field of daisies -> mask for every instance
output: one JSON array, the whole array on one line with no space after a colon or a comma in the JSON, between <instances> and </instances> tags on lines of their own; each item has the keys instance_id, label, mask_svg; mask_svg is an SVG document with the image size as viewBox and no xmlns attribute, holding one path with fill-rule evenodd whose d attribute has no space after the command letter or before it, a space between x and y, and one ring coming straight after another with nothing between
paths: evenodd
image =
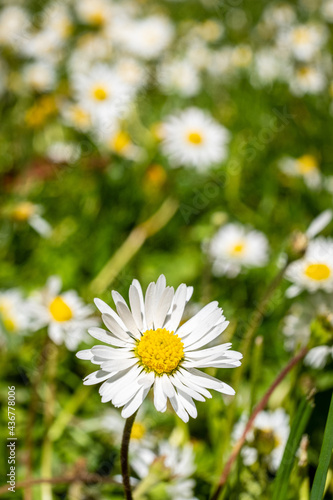
<instances>
[{"instance_id":1,"label":"field of daisies","mask_svg":"<svg viewBox=\"0 0 333 500\"><path fill-rule=\"evenodd\" d=\"M23 500L328 500L333 498L333 203L333 0L160 0L2 0L0 7L0 98L1 120L0 151L0 295L1 405L0 498Z\"/></svg>"}]
</instances>

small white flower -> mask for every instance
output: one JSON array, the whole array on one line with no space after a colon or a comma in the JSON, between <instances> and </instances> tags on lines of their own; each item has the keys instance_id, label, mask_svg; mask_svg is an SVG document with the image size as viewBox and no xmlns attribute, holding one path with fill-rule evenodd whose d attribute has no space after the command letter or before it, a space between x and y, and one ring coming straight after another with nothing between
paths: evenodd
<instances>
[{"instance_id":1,"label":"small white flower","mask_svg":"<svg viewBox=\"0 0 333 500\"><path fill-rule=\"evenodd\" d=\"M31 88L36 91L41 92L45 92L53 89L55 85L56 81L56 74L54 66L45 62L41 61L26 65L23 69L23 79L26 84Z\"/></svg>"},{"instance_id":2,"label":"small white flower","mask_svg":"<svg viewBox=\"0 0 333 500\"><path fill-rule=\"evenodd\" d=\"M27 35L27 30L30 24L28 14L20 6L16 5L8 5L1 10L0 17L0 45L14 45L21 44L24 39Z\"/></svg>"},{"instance_id":3,"label":"small white flower","mask_svg":"<svg viewBox=\"0 0 333 500\"><path fill-rule=\"evenodd\" d=\"M112 126L114 120L120 116L125 110L131 101L132 96L132 92L128 85L121 79L114 69L104 64L96 64L90 68L90 72L79 72L72 75L73 86L75 92L74 96L79 103L79 105L89 113L97 126L104 129Z\"/></svg>"},{"instance_id":4,"label":"small white flower","mask_svg":"<svg viewBox=\"0 0 333 500\"><path fill-rule=\"evenodd\" d=\"M48 222L41 216L43 212L43 207L39 205L34 204L28 201L24 201L19 203L18 203L12 208L11 213L11 217L14 221L19 223L23 222L27 222L33 229L43 237L48 238L51 234L52 228Z\"/></svg>"},{"instance_id":5,"label":"small white flower","mask_svg":"<svg viewBox=\"0 0 333 500\"><path fill-rule=\"evenodd\" d=\"M162 150L170 159L171 166L185 166L196 167L199 171L203 171L213 165L223 161L226 157L227 153L227 145L230 135L226 128L214 121L209 114L198 108L189 108L176 115L172 115L163 123L162 130L163 139L162 144Z\"/></svg>"},{"instance_id":6,"label":"small white flower","mask_svg":"<svg viewBox=\"0 0 333 500\"><path fill-rule=\"evenodd\" d=\"M67 142L58 141L51 144L48 149L46 154L49 159L55 163L67 163L69 164L75 162L80 156L80 148L78 144Z\"/></svg>"},{"instance_id":7,"label":"small white flower","mask_svg":"<svg viewBox=\"0 0 333 500\"><path fill-rule=\"evenodd\" d=\"M255 419L252 429L248 433L246 439L246 443L241 452L244 464L249 466L254 464L260 457L268 466L272 472L276 472L280 465L289 434L289 417L281 407L273 411L263 411L259 413ZM232 436L234 441L237 441L242 435L248 420L247 416L243 414L239 422L235 425Z\"/></svg>"},{"instance_id":8,"label":"small white flower","mask_svg":"<svg viewBox=\"0 0 333 500\"><path fill-rule=\"evenodd\" d=\"M315 189L319 187L321 182L321 176L318 162L315 156L309 154L305 154L298 158L284 157L279 162L279 167L286 175L294 177L302 177L309 188Z\"/></svg>"},{"instance_id":9,"label":"small white flower","mask_svg":"<svg viewBox=\"0 0 333 500\"><path fill-rule=\"evenodd\" d=\"M318 53L326 41L327 37L327 32L324 25L308 24L301 24L294 26L287 30L282 30L278 38L278 45L289 50L297 60L304 61L309 61Z\"/></svg>"},{"instance_id":10,"label":"small white flower","mask_svg":"<svg viewBox=\"0 0 333 500\"><path fill-rule=\"evenodd\" d=\"M0 291L0 337L4 333L15 333L23 335L33 328L33 322L28 303L23 297L21 291L17 289L12 289L8 290Z\"/></svg>"},{"instance_id":11,"label":"small white flower","mask_svg":"<svg viewBox=\"0 0 333 500\"><path fill-rule=\"evenodd\" d=\"M74 290L61 293L62 282L58 276L53 276L48 279L45 289L30 298L30 307L33 315L38 325L38 329L47 326L49 336L54 343L58 345L64 343L69 350L75 350L83 340L87 340L86 329L90 327L98 324L97 320L91 317L92 312L92 308L84 304L82 300Z\"/></svg>"},{"instance_id":12,"label":"small white flower","mask_svg":"<svg viewBox=\"0 0 333 500\"><path fill-rule=\"evenodd\" d=\"M333 240L329 238L319 237L310 242L305 253L304 257L290 264L286 271L285 277L294 284L287 292L287 296L291 297L304 290L306 290L312 293L321 290L328 292L333 292Z\"/></svg>"},{"instance_id":13,"label":"small white flower","mask_svg":"<svg viewBox=\"0 0 333 500\"><path fill-rule=\"evenodd\" d=\"M310 350L303 361L307 365L317 369L322 369L330 359L331 354L333 358L333 304L332 295L325 295L321 292L317 292L314 296L304 302L297 303L293 304L288 314L284 319L283 333L285 337L285 348L289 351L294 351L303 346L307 346L312 336L314 343L323 343L323 345L318 345ZM314 333L310 335L313 327Z\"/></svg>"},{"instance_id":14,"label":"small white flower","mask_svg":"<svg viewBox=\"0 0 333 500\"><path fill-rule=\"evenodd\" d=\"M295 69L289 80L289 86L292 93L298 96L301 96L305 94L317 94L323 91L326 85L326 77L322 67L311 64L307 64L299 67Z\"/></svg>"},{"instance_id":15,"label":"small white flower","mask_svg":"<svg viewBox=\"0 0 333 500\"><path fill-rule=\"evenodd\" d=\"M254 230L250 230L239 224L230 223L221 227L213 237L209 245L208 252L213 262L213 273L217 276L226 275L231 278L237 276L243 267L263 267L268 262L268 254L269 248L266 236L261 232Z\"/></svg>"},{"instance_id":16,"label":"small white flower","mask_svg":"<svg viewBox=\"0 0 333 500\"><path fill-rule=\"evenodd\" d=\"M177 93L181 96L186 97L190 97L196 95L200 90L201 84L198 72L194 66L188 60L174 60L170 62L164 62L157 68L157 79L163 92L168 93Z\"/></svg>"},{"instance_id":17,"label":"small white flower","mask_svg":"<svg viewBox=\"0 0 333 500\"><path fill-rule=\"evenodd\" d=\"M166 478L166 491L170 500L196 500L193 495L193 490L196 483L190 477L195 471L193 450L192 446L188 444L182 447L175 446L166 441L162 441L159 446L158 453L154 452L150 449L140 448L131 461L131 465L140 478L143 479L148 476L150 468L154 463L159 462L168 474L169 477Z\"/></svg>"},{"instance_id":18,"label":"small white flower","mask_svg":"<svg viewBox=\"0 0 333 500\"><path fill-rule=\"evenodd\" d=\"M139 408L146 397L151 387L154 387L154 404L157 411L166 412L168 398L178 416L187 423L189 416L196 419L197 411L193 399L203 401L212 394L206 389L213 389L225 394L233 395L234 391L230 386L202 372L197 368L216 367L235 367L240 365L241 354L230 350L231 344L224 344L206 349L201 349L218 336L229 325L216 302L210 303L192 318L179 327L185 306L192 294L193 289L182 283L175 292L173 287L167 287L165 278L162 274L156 282L150 283L144 298L139 281L133 280L129 292L130 310L122 296L113 290L112 294L117 310L117 314L105 303L99 299L95 299L95 304L102 313L102 320L110 331L91 327L89 334L110 346L99 346L77 353L77 358L89 360L95 364L100 365L100 369L85 377L84 384L89 385L103 382L100 391L102 402L110 402L117 407L123 407L122 416L126 419Z\"/></svg>"},{"instance_id":19,"label":"small white flower","mask_svg":"<svg viewBox=\"0 0 333 500\"><path fill-rule=\"evenodd\" d=\"M126 50L132 54L148 60L157 58L168 46L170 44L173 37L174 30L172 25L168 18L156 15L137 20L128 20L126 30L122 30L118 32L118 41L123 47Z\"/></svg>"},{"instance_id":20,"label":"small white flower","mask_svg":"<svg viewBox=\"0 0 333 500\"><path fill-rule=\"evenodd\" d=\"M113 14L113 7L112 3L106 0L95 0L92 2L89 0L77 0L75 3L75 7L77 14L79 18L83 23L90 24L96 26L102 27L106 25L111 22Z\"/></svg>"}]
</instances>

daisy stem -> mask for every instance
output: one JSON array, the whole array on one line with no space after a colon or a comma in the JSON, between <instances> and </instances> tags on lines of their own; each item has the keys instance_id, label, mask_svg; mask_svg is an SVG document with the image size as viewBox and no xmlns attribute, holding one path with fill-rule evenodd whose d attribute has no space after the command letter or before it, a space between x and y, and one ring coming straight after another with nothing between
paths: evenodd
<instances>
[{"instance_id":1,"label":"daisy stem","mask_svg":"<svg viewBox=\"0 0 333 500\"><path fill-rule=\"evenodd\" d=\"M129 468L128 458L129 446L130 438L133 425L137 412L136 412L128 418L125 423L122 439L120 459L121 463L121 470L126 500L133 500L132 495L130 483Z\"/></svg>"},{"instance_id":2,"label":"daisy stem","mask_svg":"<svg viewBox=\"0 0 333 500\"><path fill-rule=\"evenodd\" d=\"M213 494L210 500L218 500L226 483L233 464L235 461L246 439L247 434L251 429L258 414L265 408L270 397L276 388L293 368L298 364L298 362L304 358L308 351L308 347L303 347L288 363L279 374L271 385L253 411L247 423L243 433L239 440L237 441L227 462L222 472L217 488Z\"/></svg>"}]
</instances>

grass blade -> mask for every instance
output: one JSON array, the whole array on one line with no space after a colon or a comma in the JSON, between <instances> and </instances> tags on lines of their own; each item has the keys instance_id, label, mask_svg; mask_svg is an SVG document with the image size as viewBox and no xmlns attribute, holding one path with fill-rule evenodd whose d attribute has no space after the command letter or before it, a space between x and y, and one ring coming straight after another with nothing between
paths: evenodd
<instances>
[{"instance_id":1,"label":"grass blade","mask_svg":"<svg viewBox=\"0 0 333 500\"><path fill-rule=\"evenodd\" d=\"M311 492L310 500L321 500L323 497L327 474L328 469L332 454L333 444L333 394L332 396L328 416L325 429L323 442L320 454L318 468L317 468Z\"/></svg>"}]
</instances>

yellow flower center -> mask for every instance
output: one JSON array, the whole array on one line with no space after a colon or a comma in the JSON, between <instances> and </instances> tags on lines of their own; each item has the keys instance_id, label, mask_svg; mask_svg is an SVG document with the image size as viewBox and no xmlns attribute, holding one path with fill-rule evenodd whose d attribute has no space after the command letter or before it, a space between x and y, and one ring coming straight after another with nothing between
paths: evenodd
<instances>
[{"instance_id":1,"label":"yellow flower center","mask_svg":"<svg viewBox=\"0 0 333 500\"><path fill-rule=\"evenodd\" d=\"M96 100L103 101L107 99L108 95L107 91L102 87L100 86L96 86L93 90L93 96Z\"/></svg>"},{"instance_id":2,"label":"yellow flower center","mask_svg":"<svg viewBox=\"0 0 333 500\"><path fill-rule=\"evenodd\" d=\"M179 364L184 358L183 344L177 335L165 329L159 329L155 330L148 330L144 332L135 350L135 352L147 372L154 371L157 375L168 374L172 373L177 368Z\"/></svg>"},{"instance_id":3,"label":"yellow flower center","mask_svg":"<svg viewBox=\"0 0 333 500\"><path fill-rule=\"evenodd\" d=\"M200 133L193 131L194 132L189 132L187 136L188 141L192 144L197 145L201 144L203 140L202 136Z\"/></svg>"},{"instance_id":4,"label":"yellow flower center","mask_svg":"<svg viewBox=\"0 0 333 500\"><path fill-rule=\"evenodd\" d=\"M243 254L245 249L245 243L240 241L231 248L230 253L233 256L239 256Z\"/></svg>"},{"instance_id":5,"label":"yellow flower center","mask_svg":"<svg viewBox=\"0 0 333 500\"><path fill-rule=\"evenodd\" d=\"M102 10L96 10L95 12L91 12L89 16L88 17L88 21L92 24L98 26L103 25L105 21L105 17Z\"/></svg>"},{"instance_id":6,"label":"yellow flower center","mask_svg":"<svg viewBox=\"0 0 333 500\"><path fill-rule=\"evenodd\" d=\"M1 319L3 320L3 324L7 332L13 332L17 329L16 324L13 318L12 318L8 316L5 316Z\"/></svg>"},{"instance_id":7,"label":"yellow flower center","mask_svg":"<svg viewBox=\"0 0 333 500\"><path fill-rule=\"evenodd\" d=\"M298 169L301 174L306 174L318 168L318 164L316 159L314 156L310 155L304 155L297 159L297 161Z\"/></svg>"},{"instance_id":8,"label":"yellow flower center","mask_svg":"<svg viewBox=\"0 0 333 500\"><path fill-rule=\"evenodd\" d=\"M296 45L299 44L307 43L310 39L309 32L306 28L301 27L296 29L295 29L293 33L293 38L294 42Z\"/></svg>"},{"instance_id":9,"label":"yellow flower center","mask_svg":"<svg viewBox=\"0 0 333 500\"><path fill-rule=\"evenodd\" d=\"M49 308L49 310L54 319L55 320L59 322L69 321L72 317L73 316L72 312L70 308L60 296L58 296L54 298L54 300L50 303Z\"/></svg>"},{"instance_id":10,"label":"yellow flower center","mask_svg":"<svg viewBox=\"0 0 333 500\"><path fill-rule=\"evenodd\" d=\"M35 207L32 203L28 202L22 202L17 205L13 210L12 214L14 219L18 221L25 221L31 217L34 213L35 211Z\"/></svg>"},{"instance_id":11,"label":"yellow flower center","mask_svg":"<svg viewBox=\"0 0 333 500\"><path fill-rule=\"evenodd\" d=\"M115 134L111 141L111 146L114 151L118 153L120 153L125 149L131 144L131 140L128 134L124 131L119 131L119 132Z\"/></svg>"},{"instance_id":12,"label":"yellow flower center","mask_svg":"<svg viewBox=\"0 0 333 500\"><path fill-rule=\"evenodd\" d=\"M145 434L146 430L145 425L140 422L134 422L131 433L131 439L137 440L141 440Z\"/></svg>"},{"instance_id":13,"label":"yellow flower center","mask_svg":"<svg viewBox=\"0 0 333 500\"><path fill-rule=\"evenodd\" d=\"M305 270L305 275L309 278L313 280L319 281L328 279L331 273L331 271L327 265L326 264L322 264L318 263L320 264L309 264Z\"/></svg>"}]
</instances>

